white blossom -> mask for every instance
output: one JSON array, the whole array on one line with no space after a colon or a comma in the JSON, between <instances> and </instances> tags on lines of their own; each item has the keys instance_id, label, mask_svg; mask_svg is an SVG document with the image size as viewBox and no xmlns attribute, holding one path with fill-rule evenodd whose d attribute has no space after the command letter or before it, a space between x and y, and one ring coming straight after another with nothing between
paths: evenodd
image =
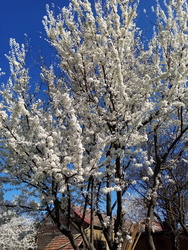
<instances>
[{"instance_id":1,"label":"white blossom","mask_svg":"<svg viewBox=\"0 0 188 250\"><path fill-rule=\"evenodd\" d=\"M22 195L27 192L27 197L37 197L39 204L31 202L31 206L35 207L55 204L54 200L58 200L60 205L78 202L82 205L87 200L91 192L91 179L94 183L96 207L106 207L107 200L110 195L113 203L119 195L128 194L131 185L150 184L151 191L147 186L146 195L151 202L157 197L160 176L177 161L177 158L184 154L187 147L188 96L187 83L188 68L187 64L188 58L187 29L188 6L185 0L171 0L165 12L158 3L156 8L157 24L151 37L147 43L143 36L142 31L136 23L138 4L128 0L114 1L116 0L98 1L92 6L89 0L72 0L68 7L64 7L57 16L47 5L47 13L42 20L49 44L53 47L56 54L57 63L49 66L41 65L40 69L40 79L35 88L34 80L30 78L32 74L26 63L27 50L24 45L18 44L15 39L10 39L10 52L7 56L10 67L10 77L7 84L2 84L0 92L0 134L1 156L1 173L22 191ZM116 227L115 238L121 248L122 234L122 229ZM171 178L166 177L165 182L172 183ZM136 174L140 171L144 176Z\"/></svg>"},{"instance_id":2,"label":"white blossom","mask_svg":"<svg viewBox=\"0 0 188 250\"><path fill-rule=\"evenodd\" d=\"M29 249L35 249L35 241L36 233L33 222L26 218L18 217L15 216L11 218L11 219L0 226L1 231L0 238L0 245L2 250L7 249L11 249L15 250L20 249L20 250Z\"/></svg>"},{"instance_id":3,"label":"white blossom","mask_svg":"<svg viewBox=\"0 0 188 250\"><path fill-rule=\"evenodd\" d=\"M151 167L148 167L147 170L148 175L151 176L154 174L154 173Z\"/></svg>"}]
</instances>

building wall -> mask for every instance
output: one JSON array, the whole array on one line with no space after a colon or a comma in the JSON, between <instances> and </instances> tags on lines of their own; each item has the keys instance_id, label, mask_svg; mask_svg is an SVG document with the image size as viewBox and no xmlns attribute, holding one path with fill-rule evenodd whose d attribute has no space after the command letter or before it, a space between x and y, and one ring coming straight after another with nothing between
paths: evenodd
<instances>
[{"instance_id":1,"label":"building wall","mask_svg":"<svg viewBox=\"0 0 188 250\"><path fill-rule=\"evenodd\" d=\"M105 245L106 247L102 249L101 247L101 249L97 248L97 250L101 250L106 249L104 250L109 250L108 246L107 245L106 240L103 233L101 229L94 229L93 235L94 233L94 241L97 242L98 241L105 242ZM90 234L90 229L88 229L87 231L88 237Z\"/></svg>"},{"instance_id":2,"label":"building wall","mask_svg":"<svg viewBox=\"0 0 188 250\"><path fill-rule=\"evenodd\" d=\"M172 250L173 248L173 244L172 237L169 236L171 235L166 235L162 232L158 233L156 233L153 235L154 243L156 247L156 250ZM135 248L135 250L147 250L146 244L145 241L145 236L146 235L142 234L139 239ZM179 241L179 249L182 250L188 250L188 237L182 235L182 237L180 234Z\"/></svg>"}]
</instances>

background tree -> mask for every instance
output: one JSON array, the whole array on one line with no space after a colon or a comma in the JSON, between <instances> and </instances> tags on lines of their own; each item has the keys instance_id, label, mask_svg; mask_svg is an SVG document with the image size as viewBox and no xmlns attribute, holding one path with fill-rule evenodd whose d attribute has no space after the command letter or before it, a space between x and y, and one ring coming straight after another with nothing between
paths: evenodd
<instances>
[{"instance_id":1,"label":"background tree","mask_svg":"<svg viewBox=\"0 0 188 250\"><path fill-rule=\"evenodd\" d=\"M174 248L172 249L178 249L178 240L179 234L183 231L186 236L187 234L187 227L186 229L187 221L187 169L188 167L184 157L184 161L179 160L176 164L174 164L170 167L165 169L161 174L159 181L159 186L158 190L156 194L156 204L154 210L154 217L160 222L162 227L165 232L171 235L173 243L172 244ZM142 201L145 205L146 208L151 199L147 191L152 189L152 177L148 175L146 171L143 167L139 174L137 186L133 186L138 192L142 198ZM143 176L144 181L140 181Z\"/></svg>"},{"instance_id":2,"label":"background tree","mask_svg":"<svg viewBox=\"0 0 188 250\"><path fill-rule=\"evenodd\" d=\"M28 249L29 250L35 249L36 245L35 243L36 239L36 229L34 221L32 221L27 217L19 216L15 214L12 210L8 209L2 209L1 207L0 220L0 228L1 232L0 239L0 246L2 250L7 249L19 250L24 249L22 250Z\"/></svg>"},{"instance_id":3,"label":"background tree","mask_svg":"<svg viewBox=\"0 0 188 250\"><path fill-rule=\"evenodd\" d=\"M123 238L123 196L129 187L136 180L128 178L138 169L143 167L146 171L145 182L150 175L151 183L147 192L148 201L146 230L148 249L155 249L151 234L151 229L161 176L168 169L183 155L187 145L187 69L187 4L185 0L173 0L165 4L167 14L157 5L158 26L147 46L141 41L139 30L136 25L137 8L138 2L123 0L110 0L105 3L96 2L94 8L88 0L72 0L68 8L63 8L61 12L57 17L47 6L47 15L43 21L49 42L57 51L58 64L57 68L52 65L48 68L41 64L41 78L44 83L44 88L37 86L34 94L32 83L25 60L26 52L24 45L19 45L14 39L10 40L11 51L7 57L10 63L11 75L8 82L1 92L0 126L1 130L2 160L1 172L5 173L4 179L19 187L24 195L31 197L31 203L38 205L32 200L37 198L40 202L38 208L42 208L49 212L60 231L68 237L74 248L78 250L69 227L70 222L81 234L87 249L94 249L92 237L88 238L82 226L84 220L85 212L80 223L72 221L70 212L72 204L78 204L85 208L90 207L92 212L98 214L109 249L120 249ZM62 227L59 217L59 212L66 212L69 222L67 227ZM105 213L109 223L105 223L101 208L105 209ZM113 225L113 215L116 219Z\"/></svg>"},{"instance_id":4,"label":"background tree","mask_svg":"<svg viewBox=\"0 0 188 250\"><path fill-rule=\"evenodd\" d=\"M188 162L180 161L176 164L179 166L173 166L173 168L169 169L165 175L162 175L162 186L159 190L158 207L159 207L158 211L164 217L166 229L172 232L174 249L178 249L178 237L180 232L180 228L184 229L183 230L184 234L188 236L187 224L188 220L188 210L187 212L188 194L187 172L188 168L187 163Z\"/></svg>"}]
</instances>

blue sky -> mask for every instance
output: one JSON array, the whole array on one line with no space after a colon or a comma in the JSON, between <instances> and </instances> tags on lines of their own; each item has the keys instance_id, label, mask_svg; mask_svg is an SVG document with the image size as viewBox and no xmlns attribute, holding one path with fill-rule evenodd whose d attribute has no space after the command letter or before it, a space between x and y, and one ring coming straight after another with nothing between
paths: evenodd
<instances>
[{"instance_id":1,"label":"blue sky","mask_svg":"<svg viewBox=\"0 0 188 250\"><path fill-rule=\"evenodd\" d=\"M57 6L61 7L67 5L69 1L67 0L52 0L54 1L48 0L1 0L0 7L0 67L3 71L7 72L8 66L8 61L3 54L8 54L10 48L9 45L9 39L14 38L20 43L24 43L26 39L25 34L27 34L27 38L30 42L31 49L32 53L49 46L46 41L45 43L40 37L44 38L45 34L42 23L43 16L46 15L46 4L52 5L52 1Z\"/></svg>"},{"instance_id":2,"label":"blue sky","mask_svg":"<svg viewBox=\"0 0 188 250\"><path fill-rule=\"evenodd\" d=\"M69 4L69 0L5 0L1 0L0 7L0 66L4 71L8 73L8 65L8 61L3 54L8 54L9 48L9 38L15 38L20 44L25 42L25 33L30 41L31 51L33 51L30 54L33 58L36 52L41 49L45 51L50 46L41 38L45 38L45 34L42 23L43 16L46 14L45 6L47 4L51 5L53 2L56 6L62 7ZM155 4L155 0L140 0L138 22L140 27L144 29L147 35L151 34L152 25L149 19L154 22L154 16L151 10L151 6ZM144 8L147 10L147 14L150 19L146 18L146 14L142 13ZM5 77L1 78L1 82L8 77L8 75ZM55 9L58 14L58 11L57 7ZM92 3L95 0L91 0Z\"/></svg>"}]
</instances>

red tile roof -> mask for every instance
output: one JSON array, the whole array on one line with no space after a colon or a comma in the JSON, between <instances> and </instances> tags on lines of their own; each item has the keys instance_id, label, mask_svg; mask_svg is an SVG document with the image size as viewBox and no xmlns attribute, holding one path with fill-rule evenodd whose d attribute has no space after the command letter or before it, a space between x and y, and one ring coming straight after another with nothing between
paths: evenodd
<instances>
[{"instance_id":1,"label":"red tile roof","mask_svg":"<svg viewBox=\"0 0 188 250\"><path fill-rule=\"evenodd\" d=\"M77 210L79 209L75 209L73 206L73 209L74 213L80 217L81 219L83 215L83 211L80 210L82 209ZM90 213L88 213L87 209L86 212L86 217L85 215L84 221L88 224L90 224Z\"/></svg>"},{"instance_id":2,"label":"red tile roof","mask_svg":"<svg viewBox=\"0 0 188 250\"><path fill-rule=\"evenodd\" d=\"M58 236L54 237L50 243L43 249L45 250L73 250L73 248L67 237L63 235ZM79 246L82 242L83 241L81 236L80 235L80 234L76 235L75 236L75 243Z\"/></svg>"},{"instance_id":3,"label":"red tile roof","mask_svg":"<svg viewBox=\"0 0 188 250\"><path fill-rule=\"evenodd\" d=\"M72 206L72 208L74 212L78 217L82 218L83 214L84 208L79 206ZM90 225L91 217L91 209L86 209L85 213L84 222L85 222L89 225ZM101 226L101 223L97 215L94 212L93 223L96 226ZM105 216L106 215L102 214L103 218L105 218Z\"/></svg>"}]
</instances>

